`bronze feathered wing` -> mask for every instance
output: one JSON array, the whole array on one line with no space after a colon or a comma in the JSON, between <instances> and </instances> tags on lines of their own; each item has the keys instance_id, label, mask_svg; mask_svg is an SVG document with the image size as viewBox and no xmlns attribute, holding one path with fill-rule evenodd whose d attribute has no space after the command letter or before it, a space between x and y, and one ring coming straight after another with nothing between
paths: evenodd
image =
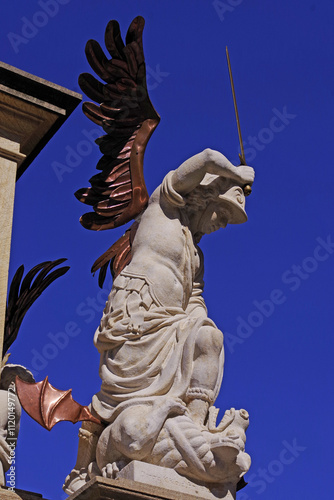
<instances>
[{"instance_id":1,"label":"bronze feathered wing","mask_svg":"<svg viewBox=\"0 0 334 500\"><path fill-rule=\"evenodd\" d=\"M122 41L118 22L113 20L108 23L105 34L105 44L112 59L107 58L96 40L89 40L86 45L86 55L89 63L93 70L105 83L103 83L90 74L84 73L79 76L79 84L83 92L98 104L84 102L83 107L84 114L95 123L101 126L107 134L96 140L103 155L96 166L101 171L90 179L91 187L81 189L74 194L82 202L92 206L94 211L83 215L79 221L85 228L93 230L102 230L114 228L123 225L139 215L146 207L149 198L145 184L143 173L143 159L146 146L149 139L161 119L153 107L148 95L146 81L146 72L142 41L142 34L145 20L141 17L137 17L132 21L126 36L126 45Z\"/></svg>"}]
</instances>

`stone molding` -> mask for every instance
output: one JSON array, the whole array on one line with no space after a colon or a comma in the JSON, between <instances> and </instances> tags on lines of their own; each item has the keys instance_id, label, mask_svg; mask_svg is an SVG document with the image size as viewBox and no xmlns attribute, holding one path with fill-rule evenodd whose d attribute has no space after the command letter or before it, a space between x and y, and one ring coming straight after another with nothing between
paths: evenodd
<instances>
[{"instance_id":1,"label":"stone molding","mask_svg":"<svg viewBox=\"0 0 334 500\"><path fill-rule=\"evenodd\" d=\"M0 500L47 500L40 494L26 491L17 489L14 491L9 490L5 487L0 487Z\"/></svg>"},{"instance_id":2,"label":"stone molding","mask_svg":"<svg viewBox=\"0 0 334 500\"><path fill-rule=\"evenodd\" d=\"M4 63L0 61L0 136L10 139L20 144L20 153L26 157L20 156L14 159L18 165L17 177L18 179L34 159L81 101L82 95L48 81L35 76Z\"/></svg>"},{"instance_id":3,"label":"stone molding","mask_svg":"<svg viewBox=\"0 0 334 500\"><path fill-rule=\"evenodd\" d=\"M95 477L75 493L70 496L67 500L140 500L198 500L199 497L169 490L159 487L144 484L129 480L121 479L108 479L100 477Z\"/></svg>"}]
</instances>

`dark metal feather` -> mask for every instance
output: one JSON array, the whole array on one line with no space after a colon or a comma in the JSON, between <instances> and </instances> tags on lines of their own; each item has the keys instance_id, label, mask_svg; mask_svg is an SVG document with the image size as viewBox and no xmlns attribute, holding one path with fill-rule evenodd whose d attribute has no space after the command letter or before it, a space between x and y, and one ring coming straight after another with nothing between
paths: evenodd
<instances>
[{"instance_id":1,"label":"dark metal feather","mask_svg":"<svg viewBox=\"0 0 334 500\"><path fill-rule=\"evenodd\" d=\"M79 201L92 206L95 211L84 214L79 220L86 229L103 230L123 225L139 215L146 207L149 199L143 175L143 159L147 142L161 119L153 107L147 92L145 63L143 51L142 37L145 21L140 15L132 21L126 36L126 44L122 41L118 21L109 21L105 34L105 43L111 59L107 58L98 42L93 40L88 41L85 49L88 62L95 73L105 84L86 72L79 76L79 87L96 103L83 103L83 110L87 117L102 127L107 134L96 140L103 155L96 168L102 171L90 179L91 187L78 190L75 194ZM122 180L115 173L115 161L122 164L121 170Z\"/></svg>"},{"instance_id":2,"label":"dark metal feather","mask_svg":"<svg viewBox=\"0 0 334 500\"><path fill-rule=\"evenodd\" d=\"M123 41L121 37L119 23L115 20L111 20L108 24L105 33L105 44L109 53L112 58L123 59L123 53L124 45Z\"/></svg>"},{"instance_id":3,"label":"dark metal feather","mask_svg":"<svg viewBox=\"0 0 334 500\"><path fill-rule=\"evenodd\" d=\"M62 267L53 271L51 270L67 260L63 258L53 261L47 261L39 264L32 268L26 275L22 281L25 266L21 265L16 272L11 283L8 295L6 314L4 338L3 357L16 338L23 319L26 313L34 302L49 285L58 278L63 275L69 270L68 266Z\"/></svg>"}]
</instances>

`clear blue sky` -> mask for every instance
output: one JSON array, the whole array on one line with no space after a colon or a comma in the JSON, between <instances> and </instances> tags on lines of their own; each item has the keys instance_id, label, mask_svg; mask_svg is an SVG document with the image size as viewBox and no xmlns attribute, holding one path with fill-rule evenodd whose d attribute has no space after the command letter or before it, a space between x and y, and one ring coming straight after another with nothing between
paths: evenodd
<instances>
[{"instance_id":1,"label":"clear blue sky","mask_svg":"<svg viewBox=\"0 0 334 500\"><path fill-rule=\"evenodd\" d=\"M214 2L207 0L143 0L133 1L89 0L18 0L1 4L0 60L78 92L78 73L90 70L83 54L86 41L92 37L103 43L105 25L111 19L119 20L123 35L132 19L139 14L145 18L144 43L151 98L162 119L146 150L145 175L150 193L160 183L164 175L188 157L208 147L222 151L234 164L238 162L238 139L225 55L225 45L229 45L247 161L256 169L256 181L247 202L248 222L205 237L201 245L206 257L205 295L210 315L226 334L226 357L225 376L217 404L221 409L245 407L251 415L246 447L254 462L247 476L250 485L237 497L241 500L272 500L329 498L332 467L333 361L333 333L332 292L334 255L333 200L334 173L331 130L334 113L333 21L334 5L331 0L229 0ZM67 257L71 270L43 294L23 322L18 340L13 344L11 361L31 367L40 381L48 374L52 384L61 389L73 388L74 399L86 405L99 386L98 355L91 341L108 292L100 292L95 278L89 274L92 262L121 235L123 229L98 233L83 230L78 221L85 208L73 195L94 173L99 154L97 146L91 146L87 134L97 135L97 128L77 109L17 183L10 269L10 278L22 262L27 270L43 260ZM17 456L17 487L41 493L50 500L64 499L61 484L75 463L78 426L62 422L49 433L23 414ZM55 345L55 334L64 331L62 348ZM59 164L68 168L60 175Z\"/></svg>"}]
</instances>

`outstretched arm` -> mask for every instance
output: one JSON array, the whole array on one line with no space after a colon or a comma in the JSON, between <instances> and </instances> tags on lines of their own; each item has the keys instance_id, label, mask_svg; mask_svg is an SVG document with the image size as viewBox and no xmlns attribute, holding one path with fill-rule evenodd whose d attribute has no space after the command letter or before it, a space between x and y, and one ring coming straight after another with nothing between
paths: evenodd
<instances>
[{"instance_id":1,"label":"outstretched arm","mask_svg":"<svg viewBox=\"0 0 334 500\"><path fill-rule=\"evenodd\" d=\"M217 151L206 149L204 151L188 159L175 170L172 180L173 186L176 191L183 195L187 194L197 187L204 177L206 173L214 174L223 177L232 179L241 184L252 184L254 180L254 171L252 167L242 165L237 167L232 164L225 156Z\"/></svg>"}]
</instances>

